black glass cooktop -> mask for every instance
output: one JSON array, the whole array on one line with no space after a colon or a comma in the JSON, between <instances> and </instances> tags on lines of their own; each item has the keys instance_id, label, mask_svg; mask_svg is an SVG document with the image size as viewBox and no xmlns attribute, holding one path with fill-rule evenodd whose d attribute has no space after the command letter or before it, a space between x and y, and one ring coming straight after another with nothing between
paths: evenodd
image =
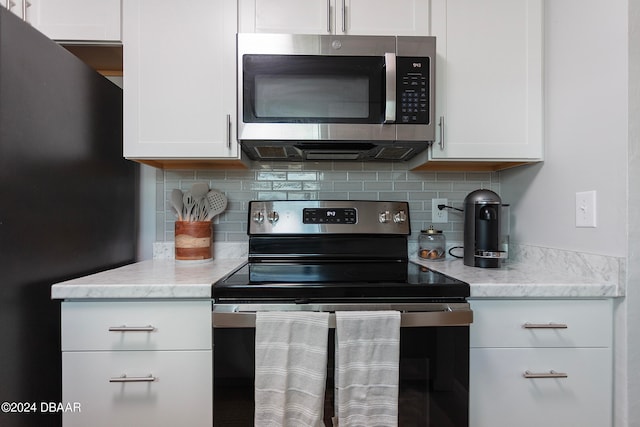
<instances>
[{"instance_id":1,"label":"black glass cooktop","mask_svg":"<svg viewBox=\"0 0 640 427\"><path fill-rule=\"evenodd\" d=\"M247 263L228 276L215 283L212 290L214 301L219 302L249 302L282 301L302 303L311 302L361 301L400 301L404 302L427 301L459 301L469 296L469 288L468 284L414 263L405 261L356 262L352 261L340 262L267 262Z\"/></svg>"}]
</instances>

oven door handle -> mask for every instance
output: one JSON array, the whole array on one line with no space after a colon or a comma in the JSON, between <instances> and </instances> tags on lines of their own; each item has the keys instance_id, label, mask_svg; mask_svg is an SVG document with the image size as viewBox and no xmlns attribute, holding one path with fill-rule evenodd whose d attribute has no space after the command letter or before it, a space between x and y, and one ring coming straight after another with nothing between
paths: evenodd
<instances>
[{"instance_id":1,"label":"oven door handle","mask_svg":"<svg viewBox=\"0 0 640 427\"><path fill-rule=\"evenodd\" d=\"M436 327L469 326L473 321L473 312L469 309L462 310L431 311L421 312L401 312L401 327ZM212 314L212 322L213 328L255 328L256 324L256 312L218 312L214 311ZM335 313L329 313L329 328L336 328L336 318Z\"/></svg>"}]
</instances>

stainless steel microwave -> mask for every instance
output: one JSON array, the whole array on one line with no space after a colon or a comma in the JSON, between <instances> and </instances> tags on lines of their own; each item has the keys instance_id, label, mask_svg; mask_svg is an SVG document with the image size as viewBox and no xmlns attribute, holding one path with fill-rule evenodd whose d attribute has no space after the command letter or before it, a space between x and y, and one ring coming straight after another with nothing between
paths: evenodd
<instances>
[{"instance_id":1,"label":"stainless steel microwave","mask_svg":"<svg viewBox=\"0 0 640 427\"><path fill-rule=\"evenodd\" d=\"M407 160L428 147L435 134L435 38L411 36L358 36L263 34L237 34L238 85L238 137L243 149L250 158L266 160L379 160L388 161Z\"/></svg>"}]
</instances>

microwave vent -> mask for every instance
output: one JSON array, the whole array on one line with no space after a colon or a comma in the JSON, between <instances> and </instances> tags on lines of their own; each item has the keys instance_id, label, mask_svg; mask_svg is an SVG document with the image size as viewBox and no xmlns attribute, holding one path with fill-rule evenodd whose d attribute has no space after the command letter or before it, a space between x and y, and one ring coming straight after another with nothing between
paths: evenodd
<instances>
[{"instance_id":1,"label":"microwave vent","mask_svg":"<svg viewBox=\"0 0 640 427\"><path fill-rule=\"evenodd\" d=\"M357 160L361 157L359 152L347 152L349 151L341 152L320 151L314 152L312 151L307 153L306 158L308 160Z\"/></svg>"},{"instance_id":2,"label":"microwave vent","mask_svg":"<svg viewBox=\"0 0 640 427\"><path fill-rule=\"evenodd\" d=\"M401 160L408 156L414 149L411 147L391 146L389 147L384 147L376 154L375 158L379 160Z\"/></svg>"},{"instance_id":3,"label":"microwave vent","mask_svg":"<svg viewBox=\"0 0 640 427\"><path fill-rule=\"evenodd\" d=\"M287 159L288 157L286 147L282 146L258 146L253 148L257 153L258 157L262 159Z\"/></svg>"}]
</instances>

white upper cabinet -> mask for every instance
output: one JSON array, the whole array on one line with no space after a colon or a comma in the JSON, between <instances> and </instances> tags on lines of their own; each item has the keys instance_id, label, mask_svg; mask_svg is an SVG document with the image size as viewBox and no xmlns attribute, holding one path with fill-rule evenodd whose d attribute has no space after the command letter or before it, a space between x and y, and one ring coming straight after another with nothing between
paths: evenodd
<instances>
[{"instance_id":1,"label":"white upper cabinet","mask_svg":"<svg viewBox=\"0 0 640 427\"><path fill-rule=\"evenodd\" d=\"M357 35L400 35L423 36L429 35L429 0L423 0L336 0L336 9L337 33L341 33Z\"/></svg>"},{"instance_id":2,"label":"white upper cabinet","mask_svg":"<svg viewBox=\"0 0 640 427\"><path fill-rule=\"evenodd\" d=\"M337 0L240 0L240 32L255 32L301 34L343 34L366 35L429 35L429 0L421 0Z\"/></svg>"},{"instance_id":3,"label":"white upper cabinet","mask_svg":"<svg viewBox=\"0 0 640 427\"><path fill-rule=\"evenodd\" d=\"M233 1L190 0L179 2L164 0L125 0L123 4L124 88L124 156L135 160L190 159L238 159L240 155L235 137L236 95L235 37L237 30L237 3Z\"/></svg>"},{"instance_id":4,"label":"white upper cabinet","mask_svg":"<svg viewBox=\"0 0 640 427\"><path fill-rule=\"evenodd\" d=\"M542 160L543 151L543 66L542 62L543 36L543 0L432 0L432 33L437 39L437 62L436 121L440 124L435 143L429 153L431 161L466 161L470 160L514 162Z\"/></svg>"},{"instance_id":5,"label":"white upper cabinet","mask_svg":"<svg viewBox=\"0 0 640 427\"><path fill-rule=\"evenodd\" d=\"M5 6L24 20L32 25L53 40L62 41L78 41L121 42L121 0L7 0Z\"/></svg>"},{"instance_id":6,"label":"white upper cabinet","mask_svg":"<svg viewBox=\"0 0 640 427\"><path fill-rule=\"evenodd\" d=\"M437 38L436 108L437 137L431 148L409 162L412 169L452 170L497 170L514 165L543 160L543 0L401 0L392 2L381 0L240 0L240 31L245 32L261 32L378 35L431 35Z\"/></svg>"}]
</instances>

